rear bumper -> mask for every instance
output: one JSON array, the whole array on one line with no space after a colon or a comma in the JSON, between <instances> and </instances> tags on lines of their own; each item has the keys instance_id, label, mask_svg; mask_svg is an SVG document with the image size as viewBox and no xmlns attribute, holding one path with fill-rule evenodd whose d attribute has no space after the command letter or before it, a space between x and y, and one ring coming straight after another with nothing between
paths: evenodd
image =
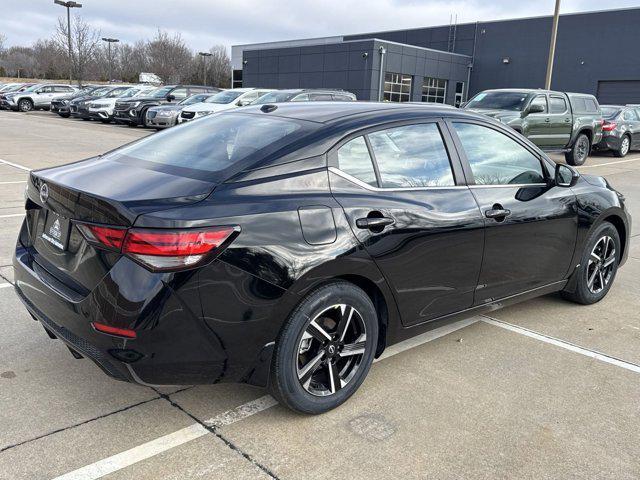
<instances>
[{"instance_id":1,"label":"rear bumper","mask_svg":"<svg viewBox=\"0 0 640 480\"><path fill-rule=\"evenodd\" d=\"M620 149L621 138L614 135L604 135L601 141L594 145L595 150L616 150Z\"/></svg>"},{"instance_id":2,"label":"rear bumper","mask_svg":"<svg viewBox=\"0 0 640 480\"><path fill-rule=\"evenodd\" d=\"M199 281L201 276L200 270L175 274L151 273L123 256L87 296L82 296L71 291L35 261L31 250L18 241L13 261L16 291L30 314L50 332L72 349L95 363L108 375L116 379L146 385L177 385L210 384L221 382L240 382L263 386L267 383L271 354L278 327L271 319L275 300L283 294L279 289L275 297L265 298L264 292L274 288L250 275L218 261L204 268L210 273L206 297L214 309L203 314ZM138 338L128 339L98 332L92 326L92 322L134 330Z\"/></svg>"}]
</instances>

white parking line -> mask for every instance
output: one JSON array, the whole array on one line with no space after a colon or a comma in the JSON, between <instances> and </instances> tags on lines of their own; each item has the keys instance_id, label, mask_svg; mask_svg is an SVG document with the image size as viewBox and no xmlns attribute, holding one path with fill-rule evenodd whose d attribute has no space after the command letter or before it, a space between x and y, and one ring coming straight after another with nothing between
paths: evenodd
<instances>
[{"instance_id":1,"label":"white parking line","mask_svg":"<svg viewBox=\"0 0 640 480\"><path fill-rule=\"evenodd\" d=\"M32 170L32 169L29 168L6 160L0 159L0 163L5 164L9 166L23 170L28 172Z\"/></svg>"},{"instance_id":2,"label":"white parking line","mask_svg":"<svg viewBox=\"0 0 640 480\"><path fill-rule=\"evenodd\" d=\"M10 283L0 283L0 289L11 287L14 285Z\"/></svg>"},{"instance_id":3,"label":"white parking line","mask_svg":"<svg viewBox=\"0 0 640 480\"><path fill-rule=\"evenodd\" d=\"M10 214L0 215L0 218L6 218L21 217L25 215L24 213L20 213L16 214Z\"/></svg>"},{"instance_id":4,"label":"white parking line","mask_svg":"<svg viewBox=\"0 0 640 480\"><path fill-rule=\"evenodd\" d=\"M578 167L579 169L592 168L605 167L607 166L631 162L640 161L640 158L633 158L635 159L631 159L616 161L611 162L595 165L589 165Z\"/></svg>"},{"instance_id":5,"label":"white parking line","mask_svg":"<svg viewBox=\"0 0 640 480\"><path fill-rule=\"evenodd\" d=\"M154 440L55 478L54 480L94 480L189 442L210 432L200 424L194 424L175 432ZM206 425L218 428L232 424L277 405L277 401L268 394L205 421ZM471 319L459 321L415 337L390 347L384 353L377 361L390 357L422 344L429 342L479 321L479 316Z\"/></svg>"},{"instance_id":6,"label":"white parking line","mask_svg":"<svg viewBox=\"0 0 640 480\"><path fill-rule=\"evenodd\" d=\"M593 350L578 346L574 344L518 326L487 316L483 316L482 321L489 324L518 333L565 349L583 355L632 371L636 373L640 373L640 365L624 361L612 356L601 353Z\"/></svg>"},{"instance_id":7,"label":"white parking line","mask_svg":"<svg viewBox=\"0 0 640 480\"><path fill-rule=\"evenodd\" d=\"M26 183L26 181L7 181L3 182L0 182L0 185L19 184Z\"/></svg>"}]
</instances>

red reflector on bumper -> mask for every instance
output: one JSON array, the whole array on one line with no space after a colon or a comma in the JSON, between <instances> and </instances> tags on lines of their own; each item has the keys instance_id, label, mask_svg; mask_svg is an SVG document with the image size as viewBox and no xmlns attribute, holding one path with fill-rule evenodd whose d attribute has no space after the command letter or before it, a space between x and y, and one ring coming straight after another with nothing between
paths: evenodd
<instances>
[{"instance_id":1,"label":"red reflector on bumper","mask_svg":"<svg viewBox=\"0 0 640 480\"><path fill-rule=\"evenodd\" d=\"M136 331L129 329L124 329L110 326L102 324L95 322L91 322L94 329L102 333L119 336L127 338L136 338Z\"/></svg>"}]
</instances>

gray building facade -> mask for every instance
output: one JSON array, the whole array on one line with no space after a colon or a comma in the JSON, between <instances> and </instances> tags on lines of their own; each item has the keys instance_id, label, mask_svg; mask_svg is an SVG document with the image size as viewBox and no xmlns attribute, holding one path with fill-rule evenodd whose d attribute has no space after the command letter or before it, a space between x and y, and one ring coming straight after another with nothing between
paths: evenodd
<instances>
[{"instance_id":1,"label":"gray building facade","mask_svg":"<svg viewBox=\"0 0 640 480\"><path fill-rule=\"evenodd\" d=\"M543 88L553 18L541 17L485 22L350 35L294 41L308 44L294 46L288 42L238 46L233 49L234 77L242 80L235 85L281 88L314 87L341 88L354 92L360 100L376 100L381 97L388 100L437 101L455 104L480 91L493 88ZM601 103L640 103L640 8L562 15L560 19L552 86L556 90L589 93L597 96ZM402 91L403 95L398 97L396 90Z\"/></svg>"}]
</instances>

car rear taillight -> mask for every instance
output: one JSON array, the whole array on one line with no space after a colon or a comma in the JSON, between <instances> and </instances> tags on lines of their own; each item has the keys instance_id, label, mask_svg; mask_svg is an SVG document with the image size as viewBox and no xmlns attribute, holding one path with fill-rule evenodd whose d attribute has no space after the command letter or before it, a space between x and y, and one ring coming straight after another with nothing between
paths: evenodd
<instances>
[{"instance_id":1,"label":"car rear taillight","mask_svg":"<svg viewBox=\"0 0 640 480\"><path fill-rule=\"evenodd\" d=\"M608 132L615 130L617 126L617 123L615 122L604 121L602 126L602 130Z\"/></svg>"},{"instance_id":2,"label":"car rear taillight","mask_svg":"<svg viewBox=\"0 0 640 480\"><path fill-rule=\"evenodd\" d=\"M221 227L207 229L170 231L162 230L132 229L128 232L122 248L122 252L154 270L173 270L192 266L199 263L214 252L222 245L230 239L237 229L233 227Z\"/></svg>"},{"instance_id":3,"label":"car rear taillight","mask_svg":"<svg viewBox=\"0 0 640 480\"><path fill-rule=\"evenodd\" d=\"M86 224L77 224L78 228L88 242L106 249L118 251L153 271L169 271L192 267L219 252L239 233L240 228L236 226L213 227L198 229L190 229L178 230L135 228L130 229Z\"/></svg>"}]
</instances>

